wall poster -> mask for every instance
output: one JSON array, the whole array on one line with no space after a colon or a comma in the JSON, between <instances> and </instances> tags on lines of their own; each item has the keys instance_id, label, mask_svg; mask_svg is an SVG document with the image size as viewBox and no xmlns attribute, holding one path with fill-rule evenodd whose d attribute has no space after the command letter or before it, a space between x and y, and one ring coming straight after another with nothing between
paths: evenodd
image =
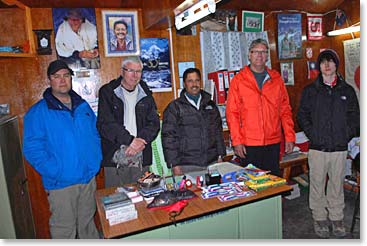
<instances>
[{"instance_id":1,"label":"wall poster","mask_svg":"<svg viewBox=\"0 0 367 246\"><path fill-rule=\"evenodd\" d=\"M360 98L360 51L361 53L360 46L360 38L355 38L357 39L354 39L343 41L344 48L345 66L345 78L346 82L350 84L355 89L358 99Z\"/></svg>"},{"instance_id":2,"label":"wall poster","mask_svg":"<svg viewBox=\"0 0 367 246\"><path fill-rule=\"evenodd\" d=\"M172 84L170 67L170 63L169 44L168 39L164 38L140 38L141 53L140 57L143 63L143 71L142 78L148 85L153 92L157 92L172 91Z\"/></svg>"},{"instance_id":3,"label":"wall poster","mask_svg":"<svg viewBox=\"0 0 367 246\"><path fill-rule=\"evenodd\" d=\"M302 57L302 31L301 14L278 14L278 55L279 59L283 59L300 58Z\"/></svg>"},{"instance_id":4,"label":"wall poster","mask_svg":"<svg viewBox=\"0 0 367 246\"><path fill-rule=\"evenodd\" d=\"M52 11L53 21L55 36L55 45L58 59L63 60L68 64L71 69L76 70L83 68L84 69L100 69L100 64L96 23L95 9L91 8L53 8Z\"/></svg>"}]
</instances>

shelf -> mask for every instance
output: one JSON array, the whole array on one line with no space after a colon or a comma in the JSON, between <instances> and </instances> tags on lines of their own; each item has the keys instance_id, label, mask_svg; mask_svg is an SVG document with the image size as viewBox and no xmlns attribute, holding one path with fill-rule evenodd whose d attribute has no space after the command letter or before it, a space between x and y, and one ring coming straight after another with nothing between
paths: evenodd
<instances>
[{"instance_id":1,"label":"shelf","mask_svg":"<svg viewBox=\"0 0 367 246\"><path fill-rule=\"evenodd\" d=\"M0 52L0 57L34 57L36 56L35 53L31 54L32 53L20 53L4 52Z\"/></svg>"},{"instance_id":2,"label":"shelf","mask_svg":"<svg viewBox=\"0 0 367 246\"><path fill-rule=\"evenodd\" d=\"M4 33L7 35L0 35L0 46L8 47L19 46L23 48L27 52L23 53L7 52L0 52L0 57L35 57L36 54L34 36L32 30L32 24L31 11L29 7L20 2L16 0L0 0L3 3L10 6L9 8L0 8L0 33ZM27 49L21 45L26 44Z\"/></svg>"}]
</instances>

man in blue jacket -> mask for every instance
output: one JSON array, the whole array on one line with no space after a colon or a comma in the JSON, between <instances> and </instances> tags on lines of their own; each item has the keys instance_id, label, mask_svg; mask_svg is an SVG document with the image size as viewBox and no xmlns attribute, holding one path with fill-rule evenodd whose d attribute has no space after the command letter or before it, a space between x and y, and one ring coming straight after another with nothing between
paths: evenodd
<instances>
[{"instance_id":1,"label":"man in blue jacket","mask_svg":"<svg viewBox=\"0 0 367 246\"><path fill-rule=\"evenodd\" d=\"M96 188L95 175L99 172L102 155L99 136L96 126L96 117L89 105L77 93L72 90L72 78L73 72L66 63L60 60L50 62L47 72L50 85L43 94L43 98L29 109L24 119L24 132L23 149L25 157L37 172L41 175L44 188L47 192L51 215L49 222L51 237L72 239L77 238L100 238L94 222L94 216L96 209L94 196Z\"/></svg>"}]
</instances>

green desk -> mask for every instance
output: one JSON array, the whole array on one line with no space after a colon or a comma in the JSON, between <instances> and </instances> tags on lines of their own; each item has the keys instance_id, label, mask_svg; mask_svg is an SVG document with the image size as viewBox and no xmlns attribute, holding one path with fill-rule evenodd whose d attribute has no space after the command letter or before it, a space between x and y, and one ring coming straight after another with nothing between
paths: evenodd
<instances>
[{"instance_id":1,"label":"green desk","mask_svg":"<svg viewBox=\"0 0 367 246\"><path fill-rule=\"evenodd\" d=\"M221 202L216 198L212 198L203 200L201 197L191 200L180 215L176 219L176 227L169 219L168 212L164 210L159 210L151 211L146 208L146 203L142 202L135 204L138 211L138 219L133 220L112 226L109 225L100 202L100 197L113 192L113 188L98 190L96 194L97 207L102 226L103 232L105 238L117 238L122 237L126 239L282 239L282 211L281 194L293 190L289 185L282 185L257 192L256 196L229 201Z\"/></svg>"}]
</instances>

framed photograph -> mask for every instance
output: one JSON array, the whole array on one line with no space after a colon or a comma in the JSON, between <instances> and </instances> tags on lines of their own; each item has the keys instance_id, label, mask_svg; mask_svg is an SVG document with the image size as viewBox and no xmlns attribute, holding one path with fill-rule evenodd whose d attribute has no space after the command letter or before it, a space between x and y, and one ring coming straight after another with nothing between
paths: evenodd
<instances>
[{"instance_id":1,"label":"framed photograph","mask_svg":"<svg viewBox=\"0 0 367 246\"><path fill-rule=\"evenodd\" d=\"M264 29L264 13L262 12L246 11L242 11L242 32L262 32Z\"/></svg>"},{"instance_id":2,"label":"framed photograph","mask_svg":"<svg viewBox=\"0 0 367 246\"><path fill-rule=\"evenodd\" d=\"M287 85L294 85L294 75L293 66L293 62L281 62L280 65L281 71L281 75L286 86Z\"/></svg>"},{"instance_id":3,"label":"framed photograph","mask_svg":"<svg viewBox=\"0 0 367 246\"><path fill-rule=\"evenodd\" d=\"M102 15L104 47L106 57L119 56L140 55L140 44L139 35L138 20L137 11L120 11L102 10Z\"/></svg>"},{"instance_id":4,"label":"framed photograph","mask_svg":"<svg viewBox=\"0 0 367 246\"><path fill-rule=\"evenodd\" d=\"M58 59L65 61L72 70L87 69L100 69L100 63L99 49L96 24L96 17L94 8L52 8L52 16L55 35L55 46L58 57ZM75 35L75 31L79 33L79 35Z\"/></svg>"}]
</instances>

